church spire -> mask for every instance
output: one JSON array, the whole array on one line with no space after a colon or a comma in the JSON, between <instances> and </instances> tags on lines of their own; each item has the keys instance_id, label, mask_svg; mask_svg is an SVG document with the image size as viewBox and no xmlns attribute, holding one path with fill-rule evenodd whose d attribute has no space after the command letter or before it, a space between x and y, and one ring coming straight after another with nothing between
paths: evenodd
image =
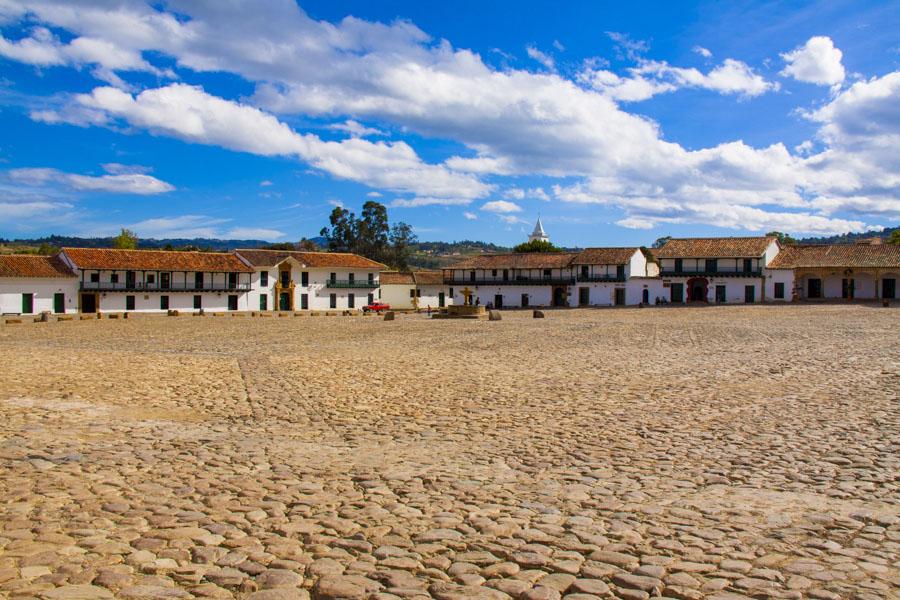
<instances>
[{"instance_id":1,"label":"church spire","mask_svg":"<svg viewBox=\"0 0 900 600\"><path fill-rule=\"evenodd\" d=\"M550 242L549 237L545 232L539 215L532 234L529 237L529 241L534 241L536 240Z\"/></svg>"}]
</instances>

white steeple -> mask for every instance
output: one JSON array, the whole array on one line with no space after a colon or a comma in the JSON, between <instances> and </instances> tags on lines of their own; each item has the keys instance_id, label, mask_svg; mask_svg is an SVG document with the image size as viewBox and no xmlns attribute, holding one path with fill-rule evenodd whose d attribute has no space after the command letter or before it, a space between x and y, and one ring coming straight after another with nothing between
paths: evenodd
<instances>
[{"instance_id":1,"label":"white steeple","mask_svg":"<svg viewBox=\"0 0 900 600\"><path fill-rule=\"evenodd\" d=\"M542 223L540 217L538 217L536 224L532 233L529 237L529 241L534 241L536 240L549 242L550 240L543 228Z\"/></svg>"}]
</instances>

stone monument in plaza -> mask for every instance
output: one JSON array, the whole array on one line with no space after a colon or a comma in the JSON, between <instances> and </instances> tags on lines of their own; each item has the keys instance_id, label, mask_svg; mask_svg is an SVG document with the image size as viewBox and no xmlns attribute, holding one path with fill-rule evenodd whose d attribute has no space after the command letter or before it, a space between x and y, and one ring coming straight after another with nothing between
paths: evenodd
<instances>
[{"instance_id":1,"label":"stone monument in plaza","mask_svg":"<svg viewBox=\"0 0 900 600\"><path fill-rule=\"evenodd\" d=\"M474 292L466 287L459 292L463 295L464 301L462 305L449 305L446 310L434 314L431 318L480 319L487 319L488 314L484 306L476 303Z\"/></svg>"}]
</instances>

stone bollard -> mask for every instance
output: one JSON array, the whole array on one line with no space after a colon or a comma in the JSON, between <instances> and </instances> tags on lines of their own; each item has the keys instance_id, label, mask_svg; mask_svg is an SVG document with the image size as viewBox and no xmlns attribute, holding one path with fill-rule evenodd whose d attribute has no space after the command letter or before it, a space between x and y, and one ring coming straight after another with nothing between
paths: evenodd
<instances>
[{"instance_id":1,"label":"stone bollard","mask_svg":"<svg viewBox=\"0 0 900 600\"><path fill-rule=\"evenodd\" d=\"M546 317L543 311L539 310L534 310L533 313L533 318L537 319L541 319Z\"/></svg>"},{"instance_id":2,"label":"stone bollard","mask_svg":"<svg viewBox=\"0 0 900 600\"><path fill-rule=\"evenodd\" d=\"M205 311L202 307L201 309L200 307L198 315L199 314L201 316L205 316Z\"/></svg>"},{"instance_id":3,"label":"stone bollard","mask_svg":"<svg viewBox=\"0 0 900 600\"><path fill-rule=\"evenodd\" d=\"M51 318L50 320L51 315L50 311L42 311L40 314L39 318L39 322L50 322Z\"/></svg>"},{"instance_id":4,"label":"stone bollard","mask_svg":"<svg viewBox=\"0 0 900 600\"><path fill-rule=\"evenodd\" d=\"M391 321L395 320L395 315L394 311L386 311L384 315L384 321Z\"/></svg>"},{"instance_id":5,"label":"stone bollard","mask_svg":"<svg viewBox=\"0 0 900 600\"><path fill-rule=\"evenodd\" d=\"M882 303L883 307L887 308L890 307L890 300L888 299L883 299Z\"/></svg>"},{"instance_id":6,"label":"stone bollard","mask_svg":"<svg viewBox=\"0 0 900 600\"><path fill-rule=\"evenodd\" d=\"M488 311L489 321L498 321L502 320L502 316L500 311L496 310L492 310Z\"/></svg>"},{"instance_id":7,"label":"stone bollard","mask_svg":"<svg viewBox=\"0 0 900 600\"><path fill-rule=\"evenodd\" d=\"M179 316L179 311L174 309L169 309L167 312L167 316L172 316L176 317Z\"/></svg>"}]
</instances>

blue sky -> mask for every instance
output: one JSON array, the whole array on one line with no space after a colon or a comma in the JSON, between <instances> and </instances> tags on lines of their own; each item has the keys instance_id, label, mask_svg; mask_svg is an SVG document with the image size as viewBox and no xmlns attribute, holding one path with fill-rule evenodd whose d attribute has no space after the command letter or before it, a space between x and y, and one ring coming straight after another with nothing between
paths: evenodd
<instances>
[{"instance_id":1,"label":"blue sky","mask_svg":"<svg viewBox=\"0 0 900 600\"><path fill-rule=\"evenodd\" d=\"M509 245L523 240L539 214L553 241L568 246L646 244L663 235L746 235L776 229L805 236L898 226L900 200L900 5L891 2L763 3L673 3L403 2L125 2L93 0L0 0L0 237L23 237L49 234L106 235L128 226L144 237L232 237L290 241L317 235L335 204L357 210L370 197L387 204L391 219L411 223L422 240L480 239Z\"/></svg>"}]
</instances>

